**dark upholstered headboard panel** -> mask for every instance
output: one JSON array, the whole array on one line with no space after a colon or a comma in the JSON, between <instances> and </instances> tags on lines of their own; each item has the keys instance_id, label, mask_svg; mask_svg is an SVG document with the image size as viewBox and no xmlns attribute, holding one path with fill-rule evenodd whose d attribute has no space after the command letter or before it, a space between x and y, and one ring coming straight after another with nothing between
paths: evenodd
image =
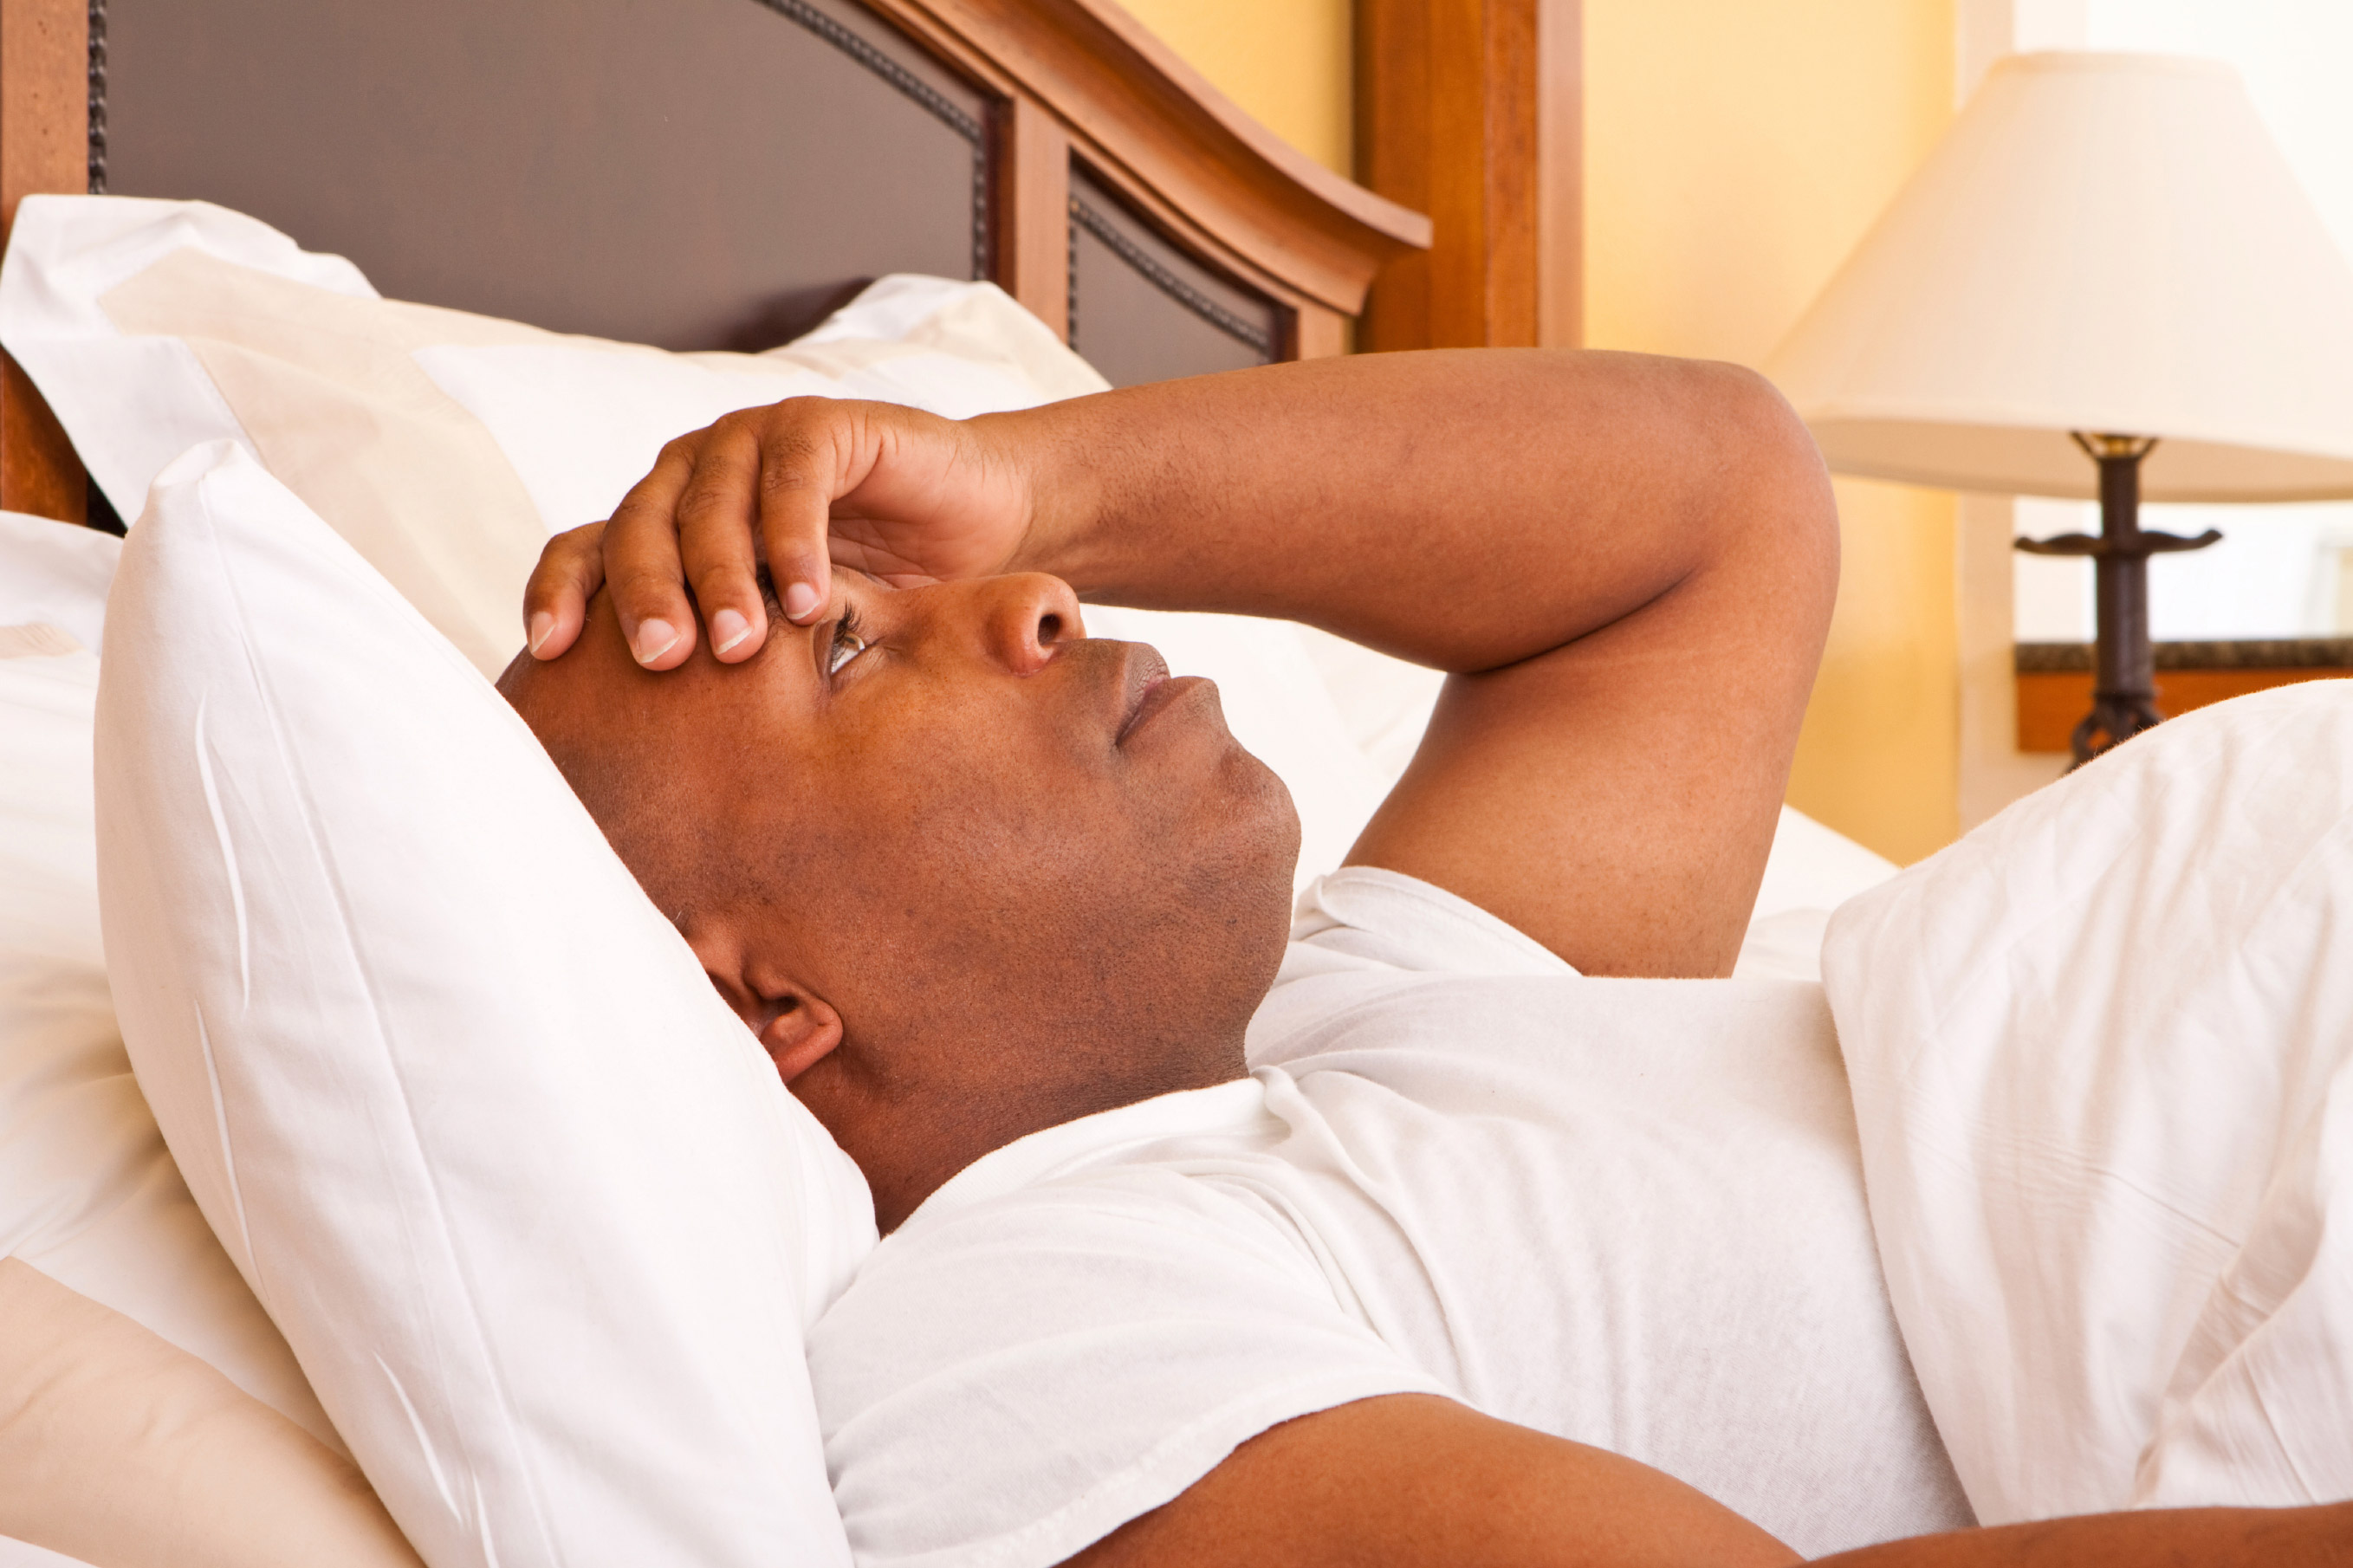
<instances>
[{"instance_id":1,"label":"dark upholstered headboard panel","mask_svg":"<svg viewBox=\"0 0 2353 1568\"><path fill-rule=\"evenodd\" d=\"M797 334L861 282L894 269L968 278L989 274L988 100L872 15L839 0L109 0L103 15L105 117L93 138L94 174L112 194L212 200L265 220L309 247L349 256L385 294L671 349L763 349Z\"/></svg>"},{"instance_id":2,"label":"dark upholstered headboard panel","mask_svg":"<svg viewBox=\"0 0 2353 1568\"><path fill-rule=\"evenodd\" d=\"M1068 341L1116 386L1267 363L1285 357L1282 311L1267 297L1213 270L1169 241L1082 167L1071 171Z\"/></svg>"},{"instance_id":3,"label":"dark upholstered headboard panel","mask_svg":"<svg viewBox=\"0 0 2353 1568\"><path fill-rule=\"evenodd\" d=\"M25 194L81 190L217 202L269 221L308 248L345 254L387 295L673 349L763 349L797 335L871 279L896 270L995 279L1122 384L1341 351L1346 321L1385 261L1429 243L1429 222L1312 163L1236 110L1110 0L0 0L0 226ZM78 461L28 381L0 355L0 506L79 520L87 508Z\"/></svg>"}]
</instances>

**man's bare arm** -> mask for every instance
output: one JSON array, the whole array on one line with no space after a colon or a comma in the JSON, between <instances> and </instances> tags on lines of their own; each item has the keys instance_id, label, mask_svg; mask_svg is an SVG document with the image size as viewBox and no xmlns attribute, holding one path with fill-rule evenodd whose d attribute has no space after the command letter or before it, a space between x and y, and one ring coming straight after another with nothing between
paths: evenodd
<instances>
[{"instance_id":1,"label":"man's bare arm","mask_svg":"<svg viewBox=\"0 0 2353 1568\"><path fill-rule=\"evenodd\" d=\"M696 628L681 584L691 582L714 642L744 658L765 635L753 565L756 540L782 584L821 576L825 554L901 581L1016 569L1053 572L1095 602L1292 616L1453 673L1423 750L1351 858L1423 877L1491 909L1591 973L1707 974L1728 968L1754 897L1835 586L1836 535L1826 476L1801 426L1761 380L1732 367L1628 355L1487 351L1366 356L1171 382L954 425L905 410L804 399L734 416L671 447L605 531L552 545L526 603L534 648L550 658L571 641L587 591L609 577L624 628L650 668L683 661Z\"/></svg>"},{"instance_id":2,"label":"man's bare arm","mask_svg":"<svg viewBox=\"0 0 2353 1568\"><path fill-rule=\"evenodd\" d=\"M1758 1568L1799 1562L1789 1549L1705 1496L1632 1460L1486 1417L1451 1401L1421 1394L1366 1400L1283 1424L1249 1441L1175 1500L1126 1524L1071 1560L1071 1568L1184 1568L1213 1563L1278 1568ZM1820 1560L1842 1568L2338 1568L2353 1563L2353 1503L2289 1510L2222 1509L2119 1513L1913 1538Z\"/></svg>"},{"instance_id":3,"label":"man's bare arm","mask_svg":"<svg viewBox=\"0 0 2353 1568\"><path fill-rule=\"evenodd\" d=\"M1124 1526L1068 1562L1068 1568L1175 1568L1217 1563L1280 1568L1778 1568L1799 1558L1765 1531L1689 1487L1635 1461L1481 1415L1456 1402L1430 1395L1399 1394L1364 1400L1287 1422L1252 1438L1178 1498Z\"/></svg>"},{"instance_id":4,"label":"man's bare arm","mask_svg":"<svg viewBox=\"0 0 2353 1568\"><path fill-rule=\"evenodd\" d=\"M1083 595L1113 603L1287 616L1452 673L1419 754L1349 857L1445 886L1525 931L1588 973L1702 975L1728 972L1755 899L1835 591L1838 536L1826 471L1797 418L1761 380L1730 366L1627 355L1472 352L1323 362L1261 375L1203 378L1038 412L1054 452L1025 549L1012 562L1064 575Z\"/></svg>"}]
</instances>

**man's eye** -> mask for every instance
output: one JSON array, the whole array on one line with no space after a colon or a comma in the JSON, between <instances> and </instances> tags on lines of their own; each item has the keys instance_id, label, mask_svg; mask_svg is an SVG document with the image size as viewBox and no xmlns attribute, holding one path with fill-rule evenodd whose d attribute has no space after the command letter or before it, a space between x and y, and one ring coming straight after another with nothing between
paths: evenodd
<instances>
[{"instance_id":1,"label":"man's eye","mask_svg":"<svg viewBox=\"0 0 2353 1568\"><path fill-rule=\"evenodd\" d=\"M846 615L835 626L827 659L828 675L836 674L868 647L866 641L854 628Z\"/></svg>"}]
</instances>

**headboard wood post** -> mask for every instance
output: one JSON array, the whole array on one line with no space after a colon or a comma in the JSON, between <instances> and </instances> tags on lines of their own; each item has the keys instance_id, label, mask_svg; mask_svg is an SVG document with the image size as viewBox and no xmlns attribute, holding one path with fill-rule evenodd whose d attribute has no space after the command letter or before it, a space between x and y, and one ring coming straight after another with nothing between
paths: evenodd
<instances>
[{"instance_id":1,"label":"headboard wood post","mask_svg":"<svg viewBox=\"0 0 2353 1568\"><path fill-rule=\"evenodd\" d=\"M1299 305L1292 314L1290 338L1284 358L1300 360L1335 356L1347 352L1346 329L1348 318L1335 310L1310 303Z\"/></svg>"},{"instance_id":2,"label":"headboard wood post","mask_svg":"<svg viewBox=\"0 0 2353 1568\"><path fill-rule=\"evenodd\" d=\"M27 194L81 192L89 188L89 37L87 0L0 0L0 244L12 226L18 203ZM0 508L78 522L85 521L87 495L82 469L64 432L32 383L12 359L0 354Z\"/></svg>"},{"instance_id":3,"label":"headboard wood post","mask_svg":"<svg viewBox=\"0 0 2353 1568\"><path fill-rule=\"evenodd\" d=\"M997 283L1066 341L1069 334L1070 262L1069 258L1071 140L1063 126L1034 99L1015 96L998 115L997 133L1003 140L997 161L995 229L999 248L995 272Z\"/></svg>"},{"instance_id":4,"label":"headboard wood post","mask_svg":"<svg viewBox=\"0 0 2353 1568\"><path fill-rule=\"evenodd\" d=\"M1581 290L1579 0L1357 0L1356 115L1359 174L1375 192L1431 215L1434 239L1429 251L1393 262L1374 286L1363 323L1361 346L1377 350L1457 346L1572 345L1578 341Z\"/></svg>"},{"instance_id":5,"label":"headboard wood post","mask_svg":"<svg viewBox=\"0 0 2353 1568\"><path fill-rule=\"evenodd\" d=\"M1546 0L1538 17L1536 69L1538 73L1537 133L1538 232L1536 238L1538 342L1546 347L1577 347L1584 342L1583 71L1581 0Z\"/></svg>"}]
</instances>

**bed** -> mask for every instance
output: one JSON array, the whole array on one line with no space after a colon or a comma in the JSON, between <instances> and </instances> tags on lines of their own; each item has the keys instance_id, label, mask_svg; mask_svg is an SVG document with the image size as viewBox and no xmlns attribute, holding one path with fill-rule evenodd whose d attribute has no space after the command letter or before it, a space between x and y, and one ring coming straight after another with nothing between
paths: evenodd
<instances>
[{"instance_id":1,"label":"bed","mask_svg":"<svg viewBox=\"0 0 2353 1568\"><path fill-rule=\"evenodd\" d=\"M0 6L0 216L12 237L23 197L69 192L213 202L354 263L388 297L678 353L758 353L801 336L879 279L990 279L1117 384L1343 352L1382 266L1430 245L1430 221L1308 162L1237 110L1115 5L1080 0L914 4L902 0L434 0L392 7L352 0L5 0ZM186 1309L132 1315L165 1338L132 1347L199 1410L252 1418L251 1393L302 1427L314 1405L281 1354L227 1342L268 1331L220 1303L244 1292L217 1258L180 1280ZM121 533L145 486L97 483L31 378L12 358L0 363L0 510ZM95 602L112 555L64 549L56 593L0 620L71 621L79 633L13 647L11 712L72 722L90 697L71 666L96 647ZM37 1445L10 1484L106 1497L106 1470ZM105 1247L44 1262L90 1300L107 1301ZM101 1565L136 1559L131 1531L45 1538ZM59 910L37 878L19 880L9 912L35 931ZM93 952L81 954L71 1004L95 1023L105 995ZM124 1170L164 1170L152 1132L108 1146ZM122 1068L86 1056L74 1067L100 1097L121 1098ZM0 1563L64 1562L21 1542L0 1539ZM45 1277L6 1265L12 1311ZM313 1535L311 1549L368 1547L366 1520L356 1536ZM161 1518L208 1512L193 1493L158 1503ZM0 987L18 1003L49 981L12 973ZM238 1383L234 1394L174 1351L192 1350ZM52 725L13 740L45 746L65 733ZM12 545L48 548L16 520Z\"/></svg>"},{"instance_id":2,"label":"bed","mask_svg":"<svg viewBox=\"0 0 2353 1568\"><path fill-rule=\"evenodd\" d=\"M17 219L24 197L80 190L136 197L204 198L233 211L219 228L224 255L256 237L295 240L314 255L280 257L288 276L323 279L336 310L413 301L674 354L765 355L830 333L832 359L805 346L762 363L872 370L840 342L895 280L934 301L973 305L967 280L987 279L1027 310L1008 329L1042 332L1091 364L1038 396L1345 351L1383 267L1433 245L1429 221L1308 163L1261 131L1105 0L427 0L399 7L338 0L0 0L0 208L15 236L59 227ZM128 467L86 437L80 451L65 429L93 430L87 400L54 412L14 359L0 363L0 544L54 556L56 595L29 607L0 605L0 705L52 661L77 703L87 751L99 619L118 546L95 531L52 527L42 517L120 533L154 466ZM1229 703L1237 732L1265 752L1301 798L1303 815L1344 824L1394 778L1427 711L1428 688L1400 697L1392 683L1351 687L1336 654L1308 642L1207 640L1180 649L1183 628L1154 629L1174 665L1201 668L1228 656L1239 673L1281 668L1331 689L1316 713L1271 699L1248 717ZM1938 1406L1968 1412L1944 1433L1959 1459L1973 1442L1971 1497L1986 1518L2028 1516L2122 1505L2142 1433L2121 1422L2103 1458L2109 1470L2085 1479L2079 1455L2044 1461L2016 1436L2021 1420L1969 1405L1983 1367L2016 1363L2024 1394L2040 1392L2026 1363L1946 1321L1947 1343L1905 1320L1915 1354L1952 1385ZM1803 819L1785 817L1742 973L1803 981L1818 973L1827 910L1894 868ZM1909 880L1879 907L1902 910L1906 898L1950 927L1947 947L2000 939L2019 953L2021 980L1978 997L1987 1011L2021 1006L2132 943L2111 942L2090 955L2058 952L2016 914L2034 902L1974 872L1968 856ZM382 681L375 716L392 739L431 736L439 716L412 703L411 688L387 672L434 671L443 686L470 694L470 724L512 721L502 709L485 710L476 673L512 651L512 593L502 587L485 612L498 629L466 656L437 663L409 636L408 611L379 605L369 635L387 652L375 663L348 653L353 679ZM1978 1073L1905 1100L1899 1073L1883 1072L1873 1148L1874 1191L1903 1191L1904 1159L1918 1144L1906 1106L1968 1109L1970 1096L2007 1081L2041 1087L2042 1058L1998 1056L2021 1037L1992 1018L1973 1036L1990 1066L1961 1053L1941 1058ZM1948 1187L1916 1205L1941 1213L1925 1235L2026 1235L2028 1221L1993 1205L2023 1194L2024 1210L2047 1173L2012 1173L2007 1185L1978 1181L1968 1160L1947 1161L1933 1173ZM401 1526L435 1563L494 1560L486 1527L480 1541L452 1539L430 1513L439 1472L369 1465L387 1500L402 1491ZM481 839L478 895L419 951L445 952L517 886L489 873L553 815L519 809ZM207 1127L243 1113L234 1087L112 1069L113 1094L170 1100ZM536 753L509 755L496 776L459 770L396 791L463 807L470 799L528 801ZM324 536L318 512L222 447L213 468L179 485L247 487L257 511ZM1365 765L1330 784L1330 798L1314 802L1279 751L1320 726ZM319 1340L298 1347L300 1369L280 1343L280 1411L301 1407L328 1427L308 1384L332 1381ZM1966 1279L1937 1278L1916 1258L1896 1284L1918 1301L1956 1300L2002 1263L1967 1259ZM1880 989L1881 997L1932 996L1939 973L1909 936L1875 957L1881 972L1916 971L1917 984ZM266 828L301 802L183 800L190 819L213 830L240 810ZM83 953L77 1005L103 1025L110 980L124 998L137 981ZM205 1289L237 1295L263 1332L266 1321L239 1279L253 1277L248 1250L236 1261L216 1249ZM58 923L37 894L0 881L0 927ZM2095 801L2077 785L2054 826L2021 817L2011 831L2073 838ZM2193 1312L2197 1291L2171 1276L2116 1275L2118 1299L2158 1300L2167 1280ZM365 1142L364 1126L325 1118L283 1131L329 1147ZM150 605L191 640L226 620L194 602ZM1891 1004L1874 1026L1890 1054L1931 1033ZM586 353L522 327L491 337L485 351ZM708 983L691 963L659 1000L712 1008ZM652 1499L691 1523L706 1477L673 1476L673 1495ZM439 1489L463 1536L500 1510ZM219 1232L217 1192L235 1173L189 1169ZM1413 287L1486 287L1479 275L1421 268ZM365 1323L381 1305L346 1280L334 1302ZM55 1563L58 1559L0 1538L0 1566ZM811 1510L828 1509L821 1471L805 1450L774 1450L817 1480ZM672 932L614 945L607 955L617 973ZM2258 1169L2275 1151L2220 1150L2215 1169ZM540 493L518 500L527 533L561 510ZM150 1123L136 1157L168 1175L173 1165ZM701 1349L705 1371L758 1345L718 1341ZM559 1365L548 1378L553 1398L605 1399L603 1387L564 1388ZM424 1428L451 1418L431 1407L378 1415ZM2124 1373L2157 1386L2169 1363L2161 1353ZM421 742L385 752L385 774L433 748ZM737 1239L775 1230L775 1216L753 1205ZM26 1281L0 1258L0 1308ZM579 1468L591 1483L621 1449L590 1456ZM601 839L570 844L570 864L604 853ZM710 1029L740 1047L741 1026L723 1013ZM604 1488L628 1506L662 1488ZM0 950L0 1014L16 994ZM212 1246L185 1190L172 1200ZM759 1376L785 1376L795 1355L770 1356ZM2211 1233L2254 1224L2246 1214L2220 1215ZM313 911L320 928L348 916L323 903ZM400 812L375 820L373 837L396 833ZM534 68L555 52L571 67L561 74ZM2164 900L2121 902L2118 920ZM2169 1061L2136 1038L2132 1048L2148 1062ZM84 1466L81 1479L105 1481L107 1465ZM587 1498L579 1521L617 1498ZM1398 316L1368 335L1386 347ZM2103 1369L2069 1362L2088 1385ZM1873 928L1851 921L1851 952ZM0 723L0 749L25 739ZM617 1519L614 1541L646 1519ZM142 1435L125 1434L126 1468ZM2071 1318L2047 1336L2063 1348ZM697 1249L707 1258L730 1256L724 1246Z\"/></svg>"}]
</instances>

